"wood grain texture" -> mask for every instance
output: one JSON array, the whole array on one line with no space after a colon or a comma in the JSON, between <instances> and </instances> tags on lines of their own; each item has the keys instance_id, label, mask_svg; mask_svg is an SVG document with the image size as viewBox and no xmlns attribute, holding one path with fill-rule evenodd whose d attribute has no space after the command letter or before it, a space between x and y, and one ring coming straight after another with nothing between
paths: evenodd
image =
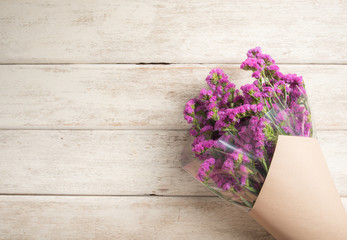
<instances>
[{"instance_id":1,"label":"wood grain texture","mask_svg":"<svg viewBox=\"0 0 347 240\"><path fill-rule=\"evenodd\" d=\"M198 94L200 88L207 87L204 80L211 68L222 67L238 86L250 81L250 73L238 70L248 48L260 46L275 58L284 72L302 74L306 82L321 145L345 208L347 204L347 126L347 102L347 59L347 2L339 0L325 1L300 0L288 1L239 1L209 0L205 1L77 0L1 0L0 6L0 239L200 239L274 239L242 210L218 198L180 168L181 149L191 142L187 134L188 126L183 119L182 112L185 102ZM132 63L175 63L168 65L136 65ZM155 197L148 194L164 195Z\"/></svg>"},{"instance_id":2,"label":"wood grain texture","mask_svg":"<svg viewBox=\"0 0 347 240\"><path fill-rule=\"evenodd\" d=\"M0 134L0 173L1 177L0 186L0 193L11 194L41 194L132 195L156 194L160 195L215 196L181 168L180 160L183 147L191 143L186 131L137 130L133 131L124 130L112 131L88 131L82 130L78 131L62 130L58 131L46 130L2 130ZM339 193L343 196L347 196L347 139L347 131L323 131L318 133L320 142Z\"/></svg>"},{"instance_id":3,"label":"wood grain texture","mask_svg":"<svg viewBox=\"0 0 347 240\"><path fill-rule=\"evenodd\" d=\"M38 1L18 0L6 0L0 2L0 62L5 63L111 63L165 62L176 63L238 63L243 59L247 50L258 45L282 63L346 63L347 51L345 45L347 33L347 2L339 0L325 1L298 0L294 1L225 1L221 0L199 1L162 1L158 0L146 1L107 0L95 1L42 0Z\"/></svg>"},{"instance_id":4,"label":"wood grain texture","mask_svg":"<svg viewBox=\"0 0 347 240\"><path fill-rule=\"evenodd\" d=\"M127 197L32 197L22 196L16 197L0 196L0 239L121 239L149 239L212 239L268 239L274 239L268 234L244 211L216 197L200 198Z\"/></svg>"},{"instance_id":5,"label":"wood grain texture","mask_svg":"<svg viewBox=\"0 0 347 240\"><path fill-rule=\"evenodd\" d=\"M184 103L197 95L202 87L208 88L205 78L211 68L220 67L231 76L231 80L239 86L253 81L250 76L250 72L239 69L239 65L232 64L224 65L220 64L210 65L193 64L195 65L148 65L144 66L134 65L8 65L0 66L0 128L7 129L106 129L133 128L170 129L187 129L188 125L183 118ZM347 119L344 109L347 103L347 82L344 78L347 74L347 66L335 65L280 65L283 73L297 73L303 76L305 80L314 115L314 119L318 129L347 129ZM334 84L329 89L327 84L333 81Z\"/></svg>"},{"instance_id":6,"label":"wood grain texture","mask_svg":"<svg viewBox=\"0 0 347 240\"><path fill-rule=\"evenodd\" d=\"M109 239L139 239L143 240L162 239L192 239L207 240L238 239L243 240L254 239L259 240L274 239L263 229L243 210L217 197L176 197L172 198L160 197L84 197L24 196L0 196L0 239L96 239L100 240ZM347 207L347 198L342 198L345 208Z\"/></svg>"}]
</instances>

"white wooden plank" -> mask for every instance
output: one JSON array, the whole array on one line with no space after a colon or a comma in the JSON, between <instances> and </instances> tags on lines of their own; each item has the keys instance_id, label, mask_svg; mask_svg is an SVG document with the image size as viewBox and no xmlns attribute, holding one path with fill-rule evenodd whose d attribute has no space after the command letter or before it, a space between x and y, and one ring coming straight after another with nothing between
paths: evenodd
<instances>
[{"instance_id":1,"label":"white wooden plank","mask_svg":"<svg viewBox=\"0 0 347 240\"><path fill-rule=\"evenodd\" d=\"M25 196L0 196L0 239L96 239L100 240L107 239L139 239L143 240L150 239L216 239L243 239L274 239L245 212L237 207L217 197L92 197L57 197ZM342 198L345 208L347 208L347 198Z\"/></svg>"},{"instance_id":2,"label":"white wooden plank","mask_svg":"<svg viewBox=\"0 0 347 240\"><path fill-rule=\"evenodd\" d=\"M166 62L177 63L236 63L241 61L249 48L259 45L281 62L300 63L346 63L346 54L347 2L339 0L325 1L296 0L292 1L225 1L221 0L199 1L162 1L158 0L146 1L114 1L110 0L94 1L42 0L38 1L20 0L5 0L0 2L0 63L110 63Z\"/></svg>"},{"instance_id":3,"label":"white wooden plank","mask_svg":"<svg viewBox=\"0 0 347 240\"><path fill-rule=\"evenodd\" d=\"M143 240L166 239L274 239L244 211L221 199L213 197L204 198L128 197L62 197L0 196L0 239L96 239L100 240L107 239L139 239Z\"/></svg>"},{"instance_id":4,"label":"white wooden plank","mask_svg":"<svg viewBox=\"0 0 347 240\"><path fill-rule=\"evenodd\" d=\"M214 196L209 191L181 168L180 161L183 147L191 143L185 131L133 130L103 131L33 130L2 130L0 134L0 174L1 178L0 185L0 193L11 194L70 194L101 195L140 195L147 194L170 195L195 195ZM347 132L340 131L319 132L320 142L340 196L347 196Z\"/></svg>"},{"instance_id":5,"label":"white wooden plank","mask_svg":"<svg viewBox=\"0 0 347 240\"><path fill-rule=\"evenodd\" d=\"M183 108L186 101L198 95L200 89L207 86L205 78L211 68L220 67L231 76L231 80L239 85L252 82L249 72L240 70L238 65L198 65L172 65L166 66L150 65L146 66L126 65L17 65L13 66L7 65L0 66L0 128L7 129L22 128L65 129L105 129L136 128L187 129L188 126L183 118ZM319 129L345 129L347 125L347 119L345 111L341 111L347 105L347 80L347 66L343 65L280 65L284 73L297 73L303 75L306 82L316 124Z\"/></svg>"}]
</instances>

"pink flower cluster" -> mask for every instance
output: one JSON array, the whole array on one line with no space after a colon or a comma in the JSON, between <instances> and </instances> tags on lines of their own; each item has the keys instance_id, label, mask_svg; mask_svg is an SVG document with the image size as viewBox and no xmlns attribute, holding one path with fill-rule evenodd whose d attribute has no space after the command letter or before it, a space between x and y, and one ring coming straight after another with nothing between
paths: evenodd
<instances>
[{"instance_id":1,"label":"pink flower cluster","mask_svg":"<svg viewBox=\"0 0 347 240\"><path fill-rule=\"evenodd\" d=\"M252 70L252 77L256 80L251 84L247 84L238 89L229 80L228 76L219 68L212 69L205 79L210 89L201 89L200 94L196 97L188 101L184 109L184 117L191 126L190 133L195 138L191 149L202 162L196 176L198 180L203 182L209 186L214 186L222 192L229 192L228 198L235 202L244 206L251 207L259 192L268 171L277 141L278 135L312 136L313 132L310 109L308 108L306 92L302 77L295 74L282 74L272 58L268 54L263 54L259 46L247 52L247 58L241 65L241 70Z\"/></svg>"}]
</instances>

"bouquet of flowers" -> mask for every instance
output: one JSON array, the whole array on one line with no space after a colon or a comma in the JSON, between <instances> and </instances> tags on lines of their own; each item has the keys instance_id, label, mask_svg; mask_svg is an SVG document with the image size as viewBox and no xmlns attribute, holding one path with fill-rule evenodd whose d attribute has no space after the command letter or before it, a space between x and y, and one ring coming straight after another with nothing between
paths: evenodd
<instances>
[{"instance_id":1,"label":"bouquet of flowers","mask_svg":"<svg viewBox=\"0 0 347 240\"><path fill-rule=\"evenodd\" d=\"M188 101L184 110L184 117L191 126L190 133L194 138L191 150L195 153L196 159L184 159L183 164L184 168L212 191L221 197L248 210L251 215L255 219L277 238L296 238L308 229L307 224L300 228L296 218L308 218L298 211L307 203L296 199L313 197L320 198L318 205L311 203L316 200L313 198L307 211L312 212L312 207L328 207L328 211L319 213L331 216L332 211L334 218L340 221L332 227L335 235L347 237L341 223L347 224L346 215L333 183L317 141L315 135L313 124L304 82L302 77L295 74L283 74L270 56L262 53L260 46L248 51L247 58L241 65L241 69L252 71L253 83L244 85L239 89L229 81L228 77L220 68L212 69L205 80L211 89L201 89L199 96ZM314 237L325 236L316 229L324 223L325 227L332 225L327 217L326 221L319 220L319 224L313 221L309 225L316 225L309 236ZM332 198L327 202L322 189L323 184ZM316 186L320 188L319 196L312 195L311 188ZM292 216L291 210L296 212L298 216ZM283 230L283 225L290 229L290 231ZM338 207L332 210L331 203ZM315 168L320 170L318 176ZM314 181L311 177L318 177ZM284 220L289 218L294 221ZM292 234L292 230L297 232Z\"/></svg>"}]
</instances>

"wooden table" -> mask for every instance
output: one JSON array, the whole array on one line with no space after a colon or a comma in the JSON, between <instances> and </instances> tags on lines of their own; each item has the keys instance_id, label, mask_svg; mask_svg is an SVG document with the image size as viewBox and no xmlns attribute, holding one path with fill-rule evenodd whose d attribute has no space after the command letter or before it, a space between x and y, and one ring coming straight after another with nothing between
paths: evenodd
<instances>
[{"instance_id":1,"label":"wooden table","mask_svg":"<svg viewBox=\"0 0 347 240\"><path fill-rule=\"evenodd\" d=\"M0 239L272 239L270 235L240 209L216 197L180 168L180 154L183 147L190 143L187 133L188 127L182 113L185 102L196 95L202 87L207 87L204 79L211 68L222 67L238 86L250 80L250 74L239 69L247 50L258 45L275 58L285 73L298 73L305 78L321 145L342 200L347 207L347 71L347 1L162 1L94 1L2 0L0 4L0 193Z\"/></svg>"}]
</instances>

